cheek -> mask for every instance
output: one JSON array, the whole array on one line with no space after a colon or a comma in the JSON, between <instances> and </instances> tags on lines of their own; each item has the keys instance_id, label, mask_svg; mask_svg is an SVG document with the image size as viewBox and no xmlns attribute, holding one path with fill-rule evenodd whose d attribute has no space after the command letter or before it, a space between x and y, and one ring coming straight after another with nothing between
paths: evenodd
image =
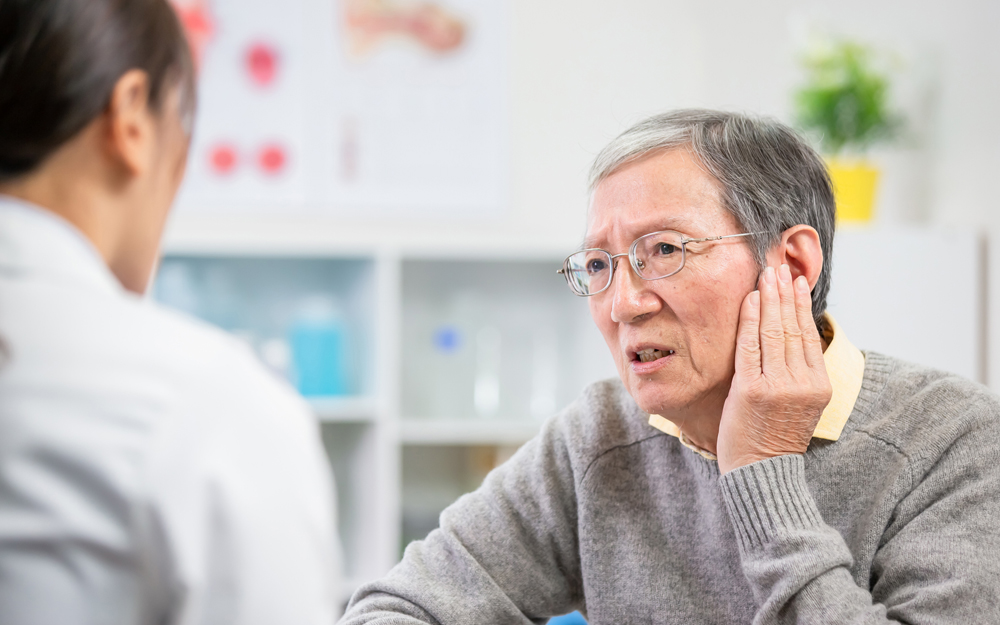
<instances>
[{"instance_id":1,"label":"cheek","mask_svg":"<svg viewBox=\"0 0 1000 625\"><path fill-rule=\"evenodd\" d=\"M588 304L591 316L595 324L606 339L608 335L608 332L613 330L613 328L616 324L611 323L610 310L607 310L599 296L588 297Z\"/></svg>"},{"instance_id":2,"label":"cheek","mask_svg":"<svg viewBox=\"0 0 1000 625\"><path fill-rule=\"evenodd\" d=\"M618 324L613 321L611 317L611 298L598 296L588 298L588 303L591 316L594 322L612 353L615 360L618 361L620 355L620 351L618 343Z\"/></svg>"},{"instance_id":3,"label":"cheek","mask_svg":"<svg viewBox=\"0 0 1000 625\"><path fill-rule=\"evenodd\" d=\"M699 275L692 272L692 280L681 287L680 285L663 295L682 328L689 352L695 366L705 369L730 368L735 350L735 343L741 305L748 289L743 279L733 280L733 275Z\"/></svg>"},{"instance_id":4,"label":"cheek","mask_svg":"<svg viewBox=\"0 0 1000 625\"><path fill-rule=\"evenodd\" d=\"M184 176L187 166L190 148L190 140L185 140L182 145L176 160L174 176L176 185L179 186Z\"/></svg>"},{"instance_id":5,"label":"cheek","mask_svg":"<svg viewBox=\"0 0 1000 625\"><path fill-rule=\"evenodd\" d=\"M187 165L190 146L190 141L178 131L172 134L169 140L168 148L165 152L166 156L164 167L166 177L165 181L168 187L175 191L180 185L183 180Z\"/></svg>"},{"instance_id":6,"label":"cheek","mask_svg":"<svg viewBox=\"0 0 1000 625\"><path fill-rule=\"evenodd\" d=\"M151 187L147 210L143 212L147 223L149 238L158 241L162 234L164 226L182 182L186 168L189 141L177 132L175 132L163 138L161 155L156 163L157 171L150 183Z\"/></svg>"}]
</instances>

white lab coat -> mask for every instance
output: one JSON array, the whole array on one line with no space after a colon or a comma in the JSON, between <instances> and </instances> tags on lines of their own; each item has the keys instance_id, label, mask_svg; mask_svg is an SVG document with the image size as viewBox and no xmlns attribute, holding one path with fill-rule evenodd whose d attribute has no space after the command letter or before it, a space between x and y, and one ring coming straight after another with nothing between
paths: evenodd
<instances>
[{"instance_id":1,"label":"white lab coat","mask_svg":"<svg viewBox=\"0 0 1000 625\"><path fill-rule=\"evenodd\" d=\"M257 364L249 351L228 335L124 291L89 242L68 223L46 211L0 196L0 357L0 621L3 625L146 624L330 625L334 620L337 585L333 485L314 419L301 399Z\"/></svg>"}]
</instances>

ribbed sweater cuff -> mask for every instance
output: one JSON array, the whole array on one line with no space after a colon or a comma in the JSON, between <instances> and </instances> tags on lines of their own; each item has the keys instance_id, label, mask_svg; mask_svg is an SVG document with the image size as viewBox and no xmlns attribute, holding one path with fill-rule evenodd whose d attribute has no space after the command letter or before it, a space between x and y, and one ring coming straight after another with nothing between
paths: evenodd
<instances>
[{"instance_id":1,"label":"ribbed sweater cuff","mask_svg":"<svg viewBox=\"0 0 1000 625\"><path fill-rule=\"evenodd\" d=\"M804 461L802 455L786 455L763 460L736 469L720 477L720 486L742 553L758 550L776 538L787 534L791 531L815 528L823 524L823 520L809 491L805 478Z\"/></svg>"}]
</instances>

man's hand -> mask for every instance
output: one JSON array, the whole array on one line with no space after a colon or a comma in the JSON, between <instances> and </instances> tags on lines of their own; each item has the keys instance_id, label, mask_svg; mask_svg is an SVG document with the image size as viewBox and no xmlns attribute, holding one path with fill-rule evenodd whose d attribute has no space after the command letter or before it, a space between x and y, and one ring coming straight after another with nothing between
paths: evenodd
<instances>
[{"instance_id":1,"label":"man's hand","mask_svg":"<svg viewBox=\"0 0 1000 625\"><path fill-rule=\"evenodd\" d=\"M735 375L723 410L717 442L718 461L722 473L767 458L783 455L805 453L823 410L829 402L832 392L823 357L822 343L812 316L810 290L807 280L801 276L793 282L787 264L776 271L768 266L761 279L758 290L749 294L742 304L735 360Z\"/></svg>"}]
</instances>

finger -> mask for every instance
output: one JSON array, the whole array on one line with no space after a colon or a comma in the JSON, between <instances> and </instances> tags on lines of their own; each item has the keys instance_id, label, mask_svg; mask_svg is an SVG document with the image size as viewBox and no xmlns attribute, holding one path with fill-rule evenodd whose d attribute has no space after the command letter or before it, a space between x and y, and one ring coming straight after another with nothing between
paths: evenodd
<instances>
[{"instance_id":1,"label":"finger","mask_svg":"<svg viewBox=\"0 0 1000 625\"><path fill-rule=\"evenodd\" d=\"M738 375L748 380L757 379L761 374L760 329L760 291L753 291L744 298L741 308L735 360L735 368Z\"/></svg>"},{"instance_id":2,"label":"finger","mask_svg":"<svg viewBox=\"0 0 1000 625\"><path fill-rule=\"evenodd\" d=\"M773 267L767 267L764 272L760 284L760 343L762 370L766 376L769 372L774 376L785 367L784 331L781 322L780 301L777 284L776 272Z\"/></svg>"},{"instance_id":3,"label":"finger","mask_svg":"<svg viewBox=\"0 0 1000 625\"><path fill-rule=\"evenodd\" d=\"M802 339L805 361L810 368L821 366L825 368L822 343L812 312L812 304L810 288L807 279L803 276L799 276L794 282L795 300L795 307L799 325L802 331Z\"/></svg>"},{"instance_id":4,"label":"finger","mask_svg":"<svg viewBox=\"0 0 1000 625\"><path fill-rule=\"evenodd\" d=\"M797 314L795 296L791 273L787 264L782 264L777 271L781 320L784 337L785 358L786 364L792 370L801 370L806 364L801 331Z\"/></svg>"}]
</instances>

